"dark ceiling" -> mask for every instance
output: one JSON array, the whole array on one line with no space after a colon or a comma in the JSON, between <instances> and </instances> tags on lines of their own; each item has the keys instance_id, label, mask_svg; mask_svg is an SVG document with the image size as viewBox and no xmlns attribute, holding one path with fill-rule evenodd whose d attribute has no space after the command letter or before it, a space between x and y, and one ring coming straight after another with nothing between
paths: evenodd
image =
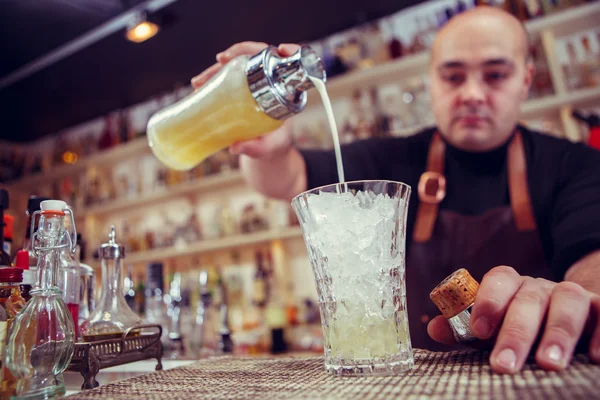
<instances>
[{"instance_id":1,"label":"dark ceiling","mask_svg":"<svg viewBox=\"0 0 600 400\"><path fill-rule=\"evenodd\" d=\"M0 91L0 139L17 142L28 142L73 125L90 120L114 110L147 100L154 95L172 89L177 82L188 83L191 77L213 63L216 53L241 40L258 40L271 43L309 41L318 39L365 21L381 17L420 2L415 0L305 0L298 2L282 0L249 1L245 0L179 0L151 16L163 21L163 28L158 35L141 44L129 43L120 31ZM139 0L0 0L0 48L1 54L0 79L27 63L38 58L122 13L127 9L143 2Z\"/></svg>"}]
</instances>

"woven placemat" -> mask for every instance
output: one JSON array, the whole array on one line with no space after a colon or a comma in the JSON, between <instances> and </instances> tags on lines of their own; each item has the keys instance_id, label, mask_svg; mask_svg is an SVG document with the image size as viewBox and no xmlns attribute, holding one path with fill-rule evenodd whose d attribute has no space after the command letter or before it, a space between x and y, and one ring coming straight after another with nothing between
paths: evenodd
<instances>
[{"instance_id":1,"label":"woven placemat","mask_svg":"<svg viewBox=\"0 0 600 400\"><path fill-rule=\"evenodd\" d=\"M577 355L566 370L558 373L543 371L533 364L526 365L522 372L514 376L494 374L488 366L488 352L467 351L444 353L415 350L415 367L404 375L389 377L334 377L323 371L323 357L303 358L286 357L278 358L223 357L203 360L191 365L145 375L106 385L72 395L68 399L133 399L164 400L187 399L358 399L363 400L396 398L403 399L573 399L589 399L600 398L600 366L592 364L586 356Z\"/></svg>"}]
</instances>

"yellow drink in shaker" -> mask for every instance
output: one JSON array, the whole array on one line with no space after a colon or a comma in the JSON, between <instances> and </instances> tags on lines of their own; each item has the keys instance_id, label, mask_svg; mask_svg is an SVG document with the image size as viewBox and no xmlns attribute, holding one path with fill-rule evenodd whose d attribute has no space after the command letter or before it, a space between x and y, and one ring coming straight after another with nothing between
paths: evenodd
<instances>
[{"instance_id":1,"label":"yellow drink in shaker","mask_svg":"<svg viewBox=\"0 0 600 400\"><path fill-rule=\"evenodd\" d=\"M279 58L274 47L268 48L254 56L240 56L229 62L203 86L178 102L154 114L148 122L147 133L150 146L155 156L167 167L177 170L187 170L196 166L211 155L237 142L256 138L274 130L281 126L286 118L301 111L306 103L306 90L313 86L308 75L325 80L325 74L320 60L309 46L304 46L295 54L287 58Z\"/></svg>"}]
</instances>

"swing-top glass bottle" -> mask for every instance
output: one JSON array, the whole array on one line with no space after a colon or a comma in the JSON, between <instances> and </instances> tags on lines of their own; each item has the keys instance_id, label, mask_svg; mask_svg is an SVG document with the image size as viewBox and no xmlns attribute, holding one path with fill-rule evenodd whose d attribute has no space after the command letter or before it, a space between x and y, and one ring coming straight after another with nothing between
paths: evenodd
<instances>
[{"instance_id":1,"label":"swing-top glass bottle","mask_svg":"<svg viewBox=\"0 0 600 400\"><path fill-rule=\"evenodd\" d=\"M63 201L48 200L41 203L41 210L34 213L40 215L38 230L32 236L32 248L38 258L36 285L30 293L32 298L14 320L9 332L6 353L6 365L18 380L16 398L23 399L52 399L66 394L63 373L68 366L73 354L75 338L74 325L69 311L57 283L61 253L65 248L74 253L76 242L76 233L73 212ZM70 220L71 231L65 230L65 220L68 216Z\"/></svg>"}]
</instances>

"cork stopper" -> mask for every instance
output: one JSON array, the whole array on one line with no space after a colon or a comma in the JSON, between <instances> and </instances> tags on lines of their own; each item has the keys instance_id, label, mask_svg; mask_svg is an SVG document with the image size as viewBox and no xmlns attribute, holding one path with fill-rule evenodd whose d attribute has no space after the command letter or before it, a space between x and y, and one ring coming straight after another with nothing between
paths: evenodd
<instances>
[{"instance_id":1,"label":"cork stopper","mask_svg":"<svg viewBox=\"0 0 600 400\"><path fill-rule=\"evenodd\" d=\"M479 286L478 282L472 277L466 269L461 268L446 278L435 287L430 294L430 298L440 310L446 319L451 318L470 307L474 302Z\"/></svg>"}]
</instances>

